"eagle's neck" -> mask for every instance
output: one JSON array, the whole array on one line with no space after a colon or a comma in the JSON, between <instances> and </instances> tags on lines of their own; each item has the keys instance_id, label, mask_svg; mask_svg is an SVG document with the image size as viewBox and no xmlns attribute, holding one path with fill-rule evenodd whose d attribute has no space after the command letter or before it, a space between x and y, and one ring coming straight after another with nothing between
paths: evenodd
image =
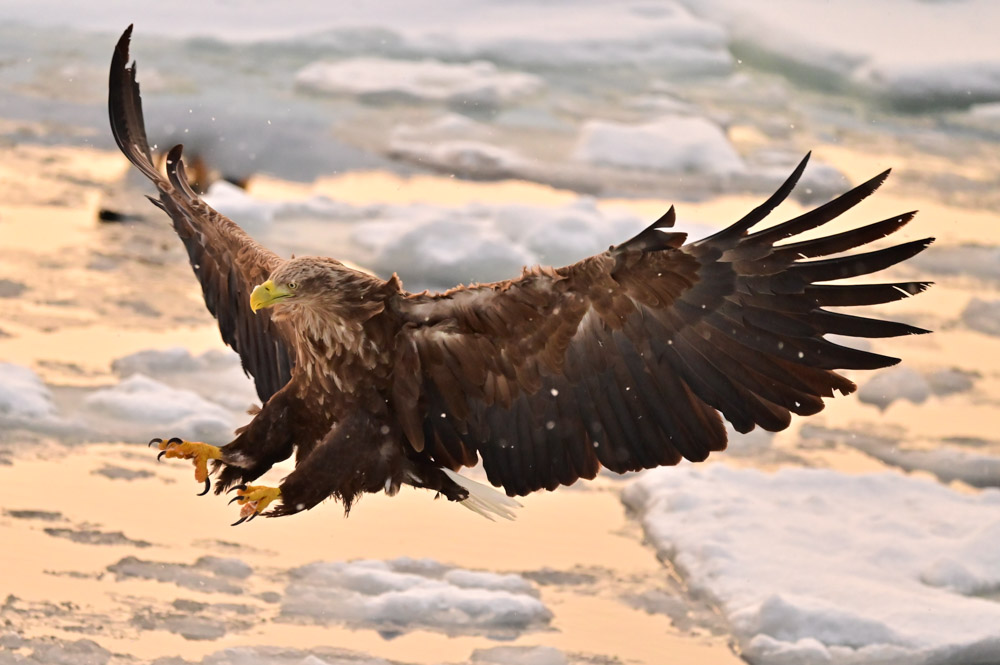
<instances>
[{"instance_id":1,"label":"eagle's neck","mask_svg":"<svg viewBox=\"0 0 1000 665\"><path fill-rule=\"evenodd\" d=\"M357 316L345 315L333 308L299 307L285 317L296 336L296 371L304 374L306 383L322 387L324 392L352 393L360 387L358 379L371 372L379 363L383 356L382 349L366 328L366 319Z\"/></svg>"}]
</instances>

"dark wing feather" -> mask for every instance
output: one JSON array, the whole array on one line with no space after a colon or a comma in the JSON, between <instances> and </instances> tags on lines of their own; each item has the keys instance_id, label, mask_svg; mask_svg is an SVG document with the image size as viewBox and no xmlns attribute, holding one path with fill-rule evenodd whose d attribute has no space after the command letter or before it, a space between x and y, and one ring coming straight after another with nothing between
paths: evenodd
<instances>
[{"instance_id":1,"label":"dark wing feather","mask_svg":"<svg viewBox=\"0 0 1000 665\"><path fill-rule=\"evenodd\" d=\"M222 339L240 355L245 370L254 377L258 395L264 403L289 380L293 361L288 336L264 311L254 316L249 307L249 295L254 286L266 280L282 259L259 245L233 222L206 205L189 187L181 158L181 146L174 147L167 156L167 178L160 174L154 166L145 130L139 89L134 66L128 66L131 25L117 43L111 66L109 81L109 112L112 130L118 145L127 158L152 181L159 191L159 199L150 199L169 215L176 231L187 249L191 264L201 284L206 305L218 321Z\"/></svg>"},{"instance_id":2,"label":"dark wing feather","mask_svg":"<svg viewBox=\"0 0 1000 665\"><path fill-rule=\"evenodd\" d=\"M863 284L816 284L878 271L911 257L932 242L929 238L871 252L829 257L890 235L908 222L913 213L812 240L774 244L831 221L875 191L888 174L883 173L833 201L789 221L750 233L791 191L805 167L808 155L776 194L737 223L703 240L683 245L684 234L659 230L673 225L673 210L629 241L566 268L528 270L518 280L406 297L400 308L408 320L403 355L407 371L397 373L395 407L411 444L444 466L472 465L481 453L488 478L516 496L594 476L602 465L619 472L676 463L683 457L696 462L727 445L721 414L741 433L759 426L775 432L788 426L792 414L811 415L823 409L823 399L857 388L835 369L870 369L894 365L898 359L838 345L824 338L831 333L861 337L884 337L927 332L909 325L826 311L823 306L882 304L923 291L929 283Z\"/></svg>"}]
</instances>

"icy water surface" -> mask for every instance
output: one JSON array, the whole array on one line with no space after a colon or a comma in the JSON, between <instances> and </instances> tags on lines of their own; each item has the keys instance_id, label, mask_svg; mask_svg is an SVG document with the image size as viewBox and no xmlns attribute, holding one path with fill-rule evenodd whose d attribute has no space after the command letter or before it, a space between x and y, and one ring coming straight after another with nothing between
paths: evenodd
<instances>
[{"instance_id":1,"label":"icy water surface","mask_svg":"<svg viewBox=\"0 0 1000 665\"><path fill-rule=\"evenodd\" d=\"M255 3L0 3L0 570L0 663L482 664L559 665L565 663L983 663L999 661L1000 439L996 435L1000 380L1000 51L985 26L1000 19L995 2L773 3L750 12L739 2L503 3L481 1L433 3ZM216 497L200 497L187 465L158 463L142 443L163 434L225 442L256 397L235 356L223 347L170 224L142 198L150 190L115 151L105 122L106 67L117 35L131 21L151 140L164 147L180 140L217 175L250 180L246 191L216 180L205 198L281 254L327 253L387 276L397 271L411 291L514 276L524 264L567 264L625 239L677 203L678 228L697 238L738 218L773 190L808 149L813 159L795 196L775 214L784 220L892 166L884 188L829 228L834 231L920 209L898 240L938 237L930 250L879 280L934 279L930 292L870 312L935 330L934 335L864 342L904 363L876 373L851 373L860 391L781 433L739 436L710 463L595 481L528 497L517 522L494 524L418 490L365 498L346 521L332 502L296 517L229 527L235 512ZM126 215L126 222L98 223L101 208Z\"/></svg>"}]
</instances>

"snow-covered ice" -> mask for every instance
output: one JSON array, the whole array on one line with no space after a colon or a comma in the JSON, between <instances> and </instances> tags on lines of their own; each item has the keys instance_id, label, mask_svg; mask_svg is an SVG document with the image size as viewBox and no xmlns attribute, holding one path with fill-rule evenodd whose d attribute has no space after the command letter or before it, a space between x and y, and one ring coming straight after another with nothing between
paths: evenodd
<instances>
[{"instance_id":1,"label":"snow-covered ice","mask_svg":"<svg viewBox=\"0 0 1000 665\"><path fill-rule=\"evenodd\" d=\"M463 140L438 141L434 143L396 140L391 143L387 151L391 157L412 163L418 163L425 167L459 176L477 179L498 179L515 177L529 168L529 161L514 150L479 141Z\"/></svg>"},{"instance_id":2,"label":"snow-covered ice","mask_svg":"<svg viewBox=\"0 0 1000 665\"><path fill-rule=\"evenodd\" d=\"M225 181L221 180L213 183L203 199L213 208L236 221L246 230L253 232L265 231L271 223L282 220L295 219L333 219L357 221L381 209L381 206L355 206L323 196L315 196L297 200L269 201L258 199L249 194L245 190Z\"/></svg>"},{"instance_id":3,"label":"snow-covered ice","mask_svg":"<svg viewBox=\"0 0 1000 665\"><path fill-rule=\"evenodd\" d=\"M971 329L990 335L1000 335L1000 300L985 300L974 296L961 313L961 321Z\"/></svg>"},{"instance_id":4,"label":"snow-covered ice","mask_svg":"<svg viewBox=\"0 0 1000 665\"><path fill-rule=\"evenodd\" d=\"M116 579L138 578L173 584L183 588L210 593L243 594L244 589L242 582L252 574L252 568L239 559L210 556L201 557L191 564L160 562L139 559L133 556L128 556L109 566L108 570L116 575Z\"/></svg>"},{"instance_id":5,"label":"snow-covered ice","mask_svg":"<svg viewBox=\"0 0 1000 665\"><path fill-rule=\"evenodd\" d=\"M0 361L0 430L26 429L45 432L59 429L60 421L51 391L34 371L21 365Z\"/></svg>"},{"instance_id":6,"label":"snow-covered ice","mask_svg":"<svg viewBox=\"0 0 1000 665\"><path fill-rule=\"evenodd\" d=\"M296 201L261 201L234 187L217 183L211 189L208 201L219 210L241 221L240 213L254 219L268 219L268 225L260 237L280 239L290 235L284 225L312 219L349 224L345 234L350 243L340 245L336 256L363 265L386 277L396 271L410 290L449 288L459 283L496 281L517 276L526 265L567 265L624 241L647 226L651 222L621 209L599 207L593 198L583 196L563 206L470 203L458 206L408 205L326 205L323 196ZM688 232L692 239L711 233L711 227L682 221L677 222L676 230ZM297 254L306 253L292 247Z\"/></svg>"},{"instance_id":7,"label":"snow-covered ice","mask_svg":"<svg viewBox=\"0 0 1000 665\"><path fill-rule=\"evenodd\" d=\"M210 351L197 356L182 348L146 349L114 360L110 369L122 379L111 385L78 389L81 399L62 400L57 397L63 388L48 385L30 368L10 363L0 363L0 433L17 431L57 437L68 443L84 441L147 441L155 435L224 442L232 438L234 429L247 421L247 408L258 401L251 380L244 374L237 354L227 351Z\"/></svg>"},{"instance_id":8,"label":"snow-covered ice","mask_svg":"<svg viewBox=\"0 0 1000 665\"><path fill-rule=\"evenodd\" d=\"M530 647L522 646L500 646L487 649L476 649L471 656L471 664L476 665L568 665L569 662L565 654L556 648L543 646Z\"/></svg>"},{"instance_id":9,"label":"snow-covered ice","mask_svg":"<svg viewBox=\"0 0 1000 665\"><path fill-rule=\"evenodd\" d=\"M244 370L238 355L229 349L215 349L196 355L181 347L146 349L113 360L111 366L112 372L126 380L133 375L144 375L166 384L176 390L193 392L212 404L206 406L195 400L191 400L207 413L217 404L238 415L241 423L248 406L259 401L251 379Z\"/></svg>"},{"instance_id":10,"label":"snow-covered ice","mask_svg":"<svg viewBox=\"0 0 1000 665\"><path fill-rule=\"evenodd\" d=\"M90 639L66 640L48 637L36 638L24 638L14 633L5 633L0 636L0 664L5 665L35 664L44 665L104 665L111 660L114 654Z\"/></svg>"},{"instance_id":11,"label":"snow-covered ice","mask_svg":"<svg viewBox=\"0 0 1000 665\"><path fill-rule=\"evenodd\" d=\"M411 61L380 58L353 58L334 62L318 62L308 65L295 76L295 84L301 90L317 94L354 95L371 102L405 102L424 101L441 102L458 106L469 105L474 108L489 108L498 107L512 100L539 93L544 87L544 82L539 77L526 73L501 71L492 62L447 63L434 60Z\"/></svg>"},{"instance_id":12,"label":"snow-covered ice","mask_svg":"<svg viewBox=\"0 0 1000 665\"><path fill-rule=\"evenodd\" d=\"M754 663L853 664L992 662L1000 659L1000 606L992 596L1000 587L1000 492L959 493L932 481L889 472L851 476L836 471L786 468L773 473L733 469L719 464L649 471L624 490L623 501L638 514L647 536L661 553L676 564L693 590L715 599L730 622L745 657Z\"/></svg>"},{"instance_id":13,"label":"snow-covered ice","mask_svg":"<svg viewBox=\"0 0 1000 665\"><path fill-rule=\"evenodd\" d=\"M948 246L935 246L930 250L917 255L911 260L915 268L941 275L962 275L992 282L1000 282L1000 247L968 244Z\"/></svg>"},{"instance_id":14,"label":"snow-covered ice","mask_svg":"<svg viewBox=\"0 0 1000 665\"><path fill-rule=\"evenodd\" d=\"M873 3L857 0L830 4L819 0L783 0L752 6L737 0L687 0L686 5L702 18L716 21L727 28L733 51L744 61L782 72L796 80L819 88L847 90L900 109L921 111L936 108L961 107L1000 99L1000 54L987 30L976 30L974 25L1000 22L1000 7L988 0L967 0L957 12L955 3L895 0ZM810 16L807 29L802 25L802 16ZM900 28L901 17L905 17L905 28ZM933 48L927 48L927 42L933 40Z\"/></svg>"},{"instance_id":15,"label":"snow-covered ice","mask_svg":"<svg viewBox=\"0 0 1000 665\"><path fill-rule=\"evenodd\" d=\"M893 402L900 399L904 399L916 404L920 404L926 401L930 395L930 385L918 371L908 366L897 366L877 372L861 386L858 392L858 398L861 402L875 405L884 410Z\"/></svg>"},{"instance_id":16,"label":"snow-covered ice","mask_svg":"<svg viewBox=\"0 0 1000 665\"><path fill-rule=\"evenodd\" d=\"M373 627L386 635L417 629L437 630L450 634L481 634L512 637L524 631L545 627L553 615L537 597L534 587L519 575L455 569L431 560L403 559L387 561L371 560L313 563L293 570L282 603L281 616L288 620L321 623L337 622L355 626Z\"/></svg>"},{"instance_id":17,"label":"snow-covered ice","mask_svg":"<svg viewBox=\"0 0 1000 665\"><path fill-rule=\"evenodd\" d=\"M232 433L238 424L230 411L190 390L177 389L140 374L134 374L113 387L96 391L85 398L83 414L97 428L107 430L112 428L124 437L135 438L151 431L168 433L185 439L218 441L232 438Z\"/></svg>"},{"instance_id":18,"label":"snow-covered ice","mask_svg":"<svg viewBox=\"0 0 1000 665\"><path fill-rule=\"evenodd\" d=\"M906 400L915 404L922 404L932 395L943 396L970 391L973 388L977 377L976 373L953 368L923 372L908 366L896 366L877 371L863 383L857 394L861 402L874 405L883 410L897 400Z\"/></svg>"},{"instance_id":19,"label":"snow-covered ice","mask_svg":"<svg viewBox=\"0 0 1000 665\"><path fill-rule=\"evenodd\" d=\"M852 447L885 463L905 471L927 471L945 483L959 481L974 487L1000 487L1000 457L988 451L969 449L968 442L964 446L959 442L935 440L930 448L912 446L904 437L902 432L885 431L881 432L871 432L832 428L805 423L800 431L800 436L806 441L834 444ZM977 444L995 448L986 441Z\"/></svg>"},{"instance_id":20,"label":"snow-covered ice","mask_svg":"<svg viewBox=\"0 0 1000 665\"><path fill-rule=\"evenodd\" d=\"M745 164L721 128L705 118L674 115L668 115L648 124L630 125L600 120L591 120L584 123L574 157L588 163L647 170L720 175L739 173L746 170Z\"/></svg>"}]
</instances>

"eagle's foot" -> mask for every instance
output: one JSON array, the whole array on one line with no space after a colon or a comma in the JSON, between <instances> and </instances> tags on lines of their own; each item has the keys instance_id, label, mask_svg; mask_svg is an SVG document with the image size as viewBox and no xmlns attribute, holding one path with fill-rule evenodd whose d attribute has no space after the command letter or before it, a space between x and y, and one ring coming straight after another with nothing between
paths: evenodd
<instances>
[{"instance_id":1,"label":"eagle's foot","mask_svg":"<svg viewBox=\"0 0 1000 665\"><path fill-rule=\"evenodd\" d=\"M158 462L162 457L173 458L190 459L194 460L195 472L195 480L204 483L204 490L197 495L202 496L209 492L211 485L209 478L208 465L208 460L221 460L222 452L220 448L212 445L199 442L189 442L176 437L165 441L156 437L149 442L150 446L156 444L160 452L157 457Z\"/></svg>"},{"instance_id":2,"label":"eagle's foot","mask_svg":"<svg viewBox=\"0 0 1000 665\"><path fill-rule=\"evenodd\" d=\"M236 487L237 495L229 503L237 502L241 506L240 517L232 526L234 526L253 519L260 514L273 502L281 500L281 489L265 486L242 485Z\"/></svg>"}]
</instances>

